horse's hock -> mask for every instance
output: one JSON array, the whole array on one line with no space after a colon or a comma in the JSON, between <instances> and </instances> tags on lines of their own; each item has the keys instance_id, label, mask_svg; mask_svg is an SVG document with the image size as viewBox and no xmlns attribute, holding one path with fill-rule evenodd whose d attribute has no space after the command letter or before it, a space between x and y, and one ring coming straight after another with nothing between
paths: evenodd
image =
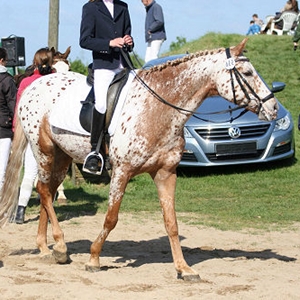
<instances>
[{"instance_id":1,"label":"horse's hock","mask_svg":"<svg viewBox=\"0 0 300 300\"><path fill-rule=\"evenodd\" d=\"M84 181L94 184L101 184L99 183L108 184L110 181L110 177L108 173L104 167L101 176L97 175L95 175L82 171L82 164L77 163L72 163L71 168L71 173L72 183L75 185L79 185Z\"/></svg>"}]
</instances>

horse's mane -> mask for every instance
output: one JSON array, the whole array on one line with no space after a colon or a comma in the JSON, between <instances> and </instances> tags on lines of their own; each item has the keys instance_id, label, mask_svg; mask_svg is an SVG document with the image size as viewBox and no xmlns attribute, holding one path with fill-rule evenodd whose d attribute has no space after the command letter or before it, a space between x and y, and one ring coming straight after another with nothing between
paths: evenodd
<instances>
[{"instance_id":1,"label":"horse's mane","mask_svg":"<svg viewBox=\"0 0 300 300\"><path fill-rule=\"evenodd\" d=\"M156 71L160 71L170 66L176 66L180 64L201 56L211 55L219 53L226 50L224 49L226 48L217 48L219 49L206 50L195 52L174 60L165 62L165 63L151 67L150 69L146 70L146 74L149 74Z\"/></svg>"}]
</instances>

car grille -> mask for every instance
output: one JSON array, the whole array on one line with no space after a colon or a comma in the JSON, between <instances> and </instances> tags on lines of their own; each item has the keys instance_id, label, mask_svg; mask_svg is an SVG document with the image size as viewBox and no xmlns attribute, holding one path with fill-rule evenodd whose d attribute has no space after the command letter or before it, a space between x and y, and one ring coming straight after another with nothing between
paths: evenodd
<instances>
[{"instance_id":1,"label":"car grille","mask_svg":"<svg viewBox=\"0 0 300 300\"><path fill-rule=\"evenodd\" d=\"M264 150L255 150L254 152L253 145L250 143L244 143L238 154L238 151L233 151L234 148L236 149L238 148L232 147L232 149L228 148L226 154L226 150L225 147L221 149L223 153L210 153L206 154L207 158L212 162L222 161L223 162L229 161L238 160L257 159L263 154ZM289 152L292 148L292 144L291 143L287 143L287 144L277 147L275 149L272 156L274 156L282 154ZM182 161L189 162L197 162L197 158L195 157L194 153L186 153L188 152L184 153L183 152Z\"/></svg>"},{"instance_id":2,"label":"car grille","mask_svg":"<svg viewBox=\"0 0 300 300\"><path fill-rule=\"evenodd\" d=\"M252 153L251 152L247 153L231 153L220 155L213 153L207 154L207 158L211 161L221 161L225 162L226 161L230 161L234 160L236 161L238 160L255 159L259 158L263 153L263 150L258 150Z\"/></svg>"},{"instance_id":3,"label":"car grille","mask_svg":"<svg viewBox=\"0 0 300 300\"><path fill-rule=\"evenodd\" d=\"M233 139L229 136L228 131L229 128L217 128L209 129L205 128L203 129L197 129L196 131L198 135L202 138L206 140L230 140ZM241 129L241 134L239 138L253 138L261 136L265 134L269 128L271 124L260 124L262 125L246 126L237 126Z\"/></svg>"}]
</instances>

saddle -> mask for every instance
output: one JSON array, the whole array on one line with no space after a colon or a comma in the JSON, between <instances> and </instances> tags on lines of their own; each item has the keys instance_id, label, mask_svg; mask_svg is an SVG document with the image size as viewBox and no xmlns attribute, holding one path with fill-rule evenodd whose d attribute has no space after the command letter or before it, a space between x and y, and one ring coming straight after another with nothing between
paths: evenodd
<instances>
[{"instance_id":1,"label":"saddle","mask_svg":"<svg viewBox=\"0 0 300 300\"><path fill-rule=\"evenodd\" d=\"M130 73L130 69L124 68L120 73L116 74L114 78L109 87L107 95L107 106L105 126L104 132L106 134L121 93L121 92L127 81ZM79 118L81 125L87 132L91 132L91 127L92 115L95 101L94 90L94 73L90 64L88 70L87 83L91 86L91 90L84 101L81 101L82 107L80 113Z\"/></svg>"}]
</instances>

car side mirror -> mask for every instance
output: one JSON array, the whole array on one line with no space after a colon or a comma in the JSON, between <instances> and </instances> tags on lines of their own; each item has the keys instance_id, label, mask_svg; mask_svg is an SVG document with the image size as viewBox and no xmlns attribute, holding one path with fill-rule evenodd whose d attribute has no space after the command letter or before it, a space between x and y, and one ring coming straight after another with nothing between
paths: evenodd
<instances>
[{"instance_id":1,"label":"car side mirror","mask_svg":"<svg viewBox=\"0 0 300 300\"><path fill-rule=\"evenodd\" d=\"M281 82L272 82L272 87L271 92L275 93L283 91L286 85L285 83Z\"/></svg>"}]
</instances>

